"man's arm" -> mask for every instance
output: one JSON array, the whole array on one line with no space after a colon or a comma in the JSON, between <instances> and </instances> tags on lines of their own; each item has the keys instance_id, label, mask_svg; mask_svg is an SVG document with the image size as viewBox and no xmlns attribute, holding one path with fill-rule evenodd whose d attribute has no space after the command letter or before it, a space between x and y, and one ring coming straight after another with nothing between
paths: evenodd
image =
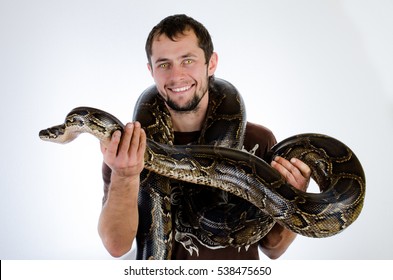
<instances>
[{"instance_id":1,"label":"man's arm","mask_svg":"<svg viewBox=\"0 0 393 280\"><path fill-rule=\"evenodd\" d=\"M113 135L108 145L101 144L101 148L104 158L104 162L111 170L111 175L110 182L99 220L98 227L99 234L105 247L112 256L119 257L125 254L130 250L138 228L138 196L140 179L139 177L144 165L144 154L146 146L146 136L144 131L138 122L127 124L122 137L120 131L116 131Z\"/></svg>"},{"instance_id":2,"label":"man's arm","mask_svg":"<svg viewBox=\"0 0 393 280\"><path fill-rule=\"evenodd\" d=\"M280 172L283 177L287 180L287 182L296 188L306 192L311 174L311 170L306 164L299 160L294 158L289 161L281 157L277 157L273 159L271 164L273 168ZM287 249L296 237L296 234L289 230L276 223L267 235L262 239L260 243L262 252L272 259L276 259L282 255Z\"/></svg>"}]
</instances>

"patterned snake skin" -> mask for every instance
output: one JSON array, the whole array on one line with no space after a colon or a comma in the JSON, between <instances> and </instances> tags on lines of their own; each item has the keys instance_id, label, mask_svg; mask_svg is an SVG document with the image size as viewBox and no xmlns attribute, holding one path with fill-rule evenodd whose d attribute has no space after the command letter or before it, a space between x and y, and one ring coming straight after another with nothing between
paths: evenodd
<instances>
[{"instance_id":1,"label":"patterned snake skin","mask_svg":"<svg viewBox=\"0 0 393 280\"><path fill-rule=\"evenodd\" d=\"M270 152L268 162L277 155L288 159L295 157L305 162L312 170L312 177L319 186L321 194L301 192L285 182L284 178L265 161L242 149L245 126L245 111L241 96L233 86L224 80L216 79L214 85L210 90L208 114L197 145L175 146L170 116L155 87L148 88L141 96L137 103L133 120L138 120L147 133L147 148L145 154L145 168L141 175L141 185L139 199L139 214L141 218L138 225L137 244L137 259L171 259L173 238L182 243L190 253L197 250L189 237L195 237L200 243L212 248L219 248L228 246L245 248L261 239L276 222L301 235L313 237L326 237L339 233L356 220L362 209L365 193L365 177L361 164L355 155L346 145L331 137L319 134L300 134L284 140L275 145ZM80 107L72 110L67 116L63 124L40 131L39 135L41 139L53 142L64 143L70 142L80 134L86 132L95 136L102 141L107 141L115 130L121 130L125 127L118 119L106 112L94 108ZM229 205L227 201L237 201Z\"/></svg>"}]
</instances>

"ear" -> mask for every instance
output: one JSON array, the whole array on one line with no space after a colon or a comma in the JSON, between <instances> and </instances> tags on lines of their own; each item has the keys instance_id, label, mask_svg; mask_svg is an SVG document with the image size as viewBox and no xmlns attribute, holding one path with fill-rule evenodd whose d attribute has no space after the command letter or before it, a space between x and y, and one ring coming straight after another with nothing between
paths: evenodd
<instances>
[{"instance_id":1,"label":"ear","mask_svg":"<svg viewBox=\"0 0 393 280\"><path fill-rule=\"evenodd\" d=\"M153 75L153 70L151 65L148 61L147 66L147 67L151 75L152 77Z\"/></svg>"},{"instance_id":2,"label":"ear","mask_svg":"<svg viewBox=\"0 0 393 280\"><path fill-rule=\"evenodd\" d=\"M208 76L213 76L216 70L218 62L218 57L217 53L213 52L213 53L209 61L208 68Z\"/></svg>"}]
</instances>

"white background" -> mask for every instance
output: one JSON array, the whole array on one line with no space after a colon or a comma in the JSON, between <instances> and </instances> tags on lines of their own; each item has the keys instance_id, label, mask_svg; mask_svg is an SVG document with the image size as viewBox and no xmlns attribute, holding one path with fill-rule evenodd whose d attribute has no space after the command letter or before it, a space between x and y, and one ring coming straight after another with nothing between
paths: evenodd
<instances>
[{"instance_id":1,"label":"white background","mask_svg":"<svg viewBox=\"0 0 393 280\"><path fill-rule=\"evenodd\" d=\"M243 95L248 109L248 120L268 126L279 140L302 132L320 132L336 137L352 148L362 162L367 178L367 192L364 209L358 220L340 235L324 239L313 239L299 236L281 259L393 259L392 185L393 97L393 1L288 1L245 0L241 1L167 1L83 0L55 1L0 0L0 127L1 131L0 198L0 259L112 259L101 243L96 229L102 199L101 158L98 141L87 134L66 146L43 142L38 137L39 130L63 122L65 116L72 108L82 105L94 106L109 111L125 122L131 120L134 104L139 94L154 82L147 70L144 46L148 31L163 18L174 13L185 13L202 22L211 33L220 60L216 76L231 81Z\"/></svg>"}]
</instances>

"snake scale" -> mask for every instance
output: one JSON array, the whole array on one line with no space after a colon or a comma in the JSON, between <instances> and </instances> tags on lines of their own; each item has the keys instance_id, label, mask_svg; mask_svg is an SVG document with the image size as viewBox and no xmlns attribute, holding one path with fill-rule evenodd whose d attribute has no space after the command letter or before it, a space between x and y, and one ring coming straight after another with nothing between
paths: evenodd
<instances>
[{"instance_id":1,"label":"snake scale","mask_svg":"<svg viewBox=\"0 0 393 280\"><path fill-rule=\"evenodd\" d=\"M265 160L241 149L245 127L244 105L238 92L226 81L216 79L215 86L220 90L211 90L209 98L210 106L200 139L196 145L174 146L170 116L154 86L146 90L138 100L134 114L134 120L140 121L148 136L145 157L145 168L141 175L141 185L139 199L141 220L138 227L137 259L170 259L173 238L184 238L186 233L196 237L207 246L216 247L224 246L245 247L259 241L276 222L298 234L311 237L327 237L339 233L355 221L361 212L365 195L365 177L363 169L358 159L351 149L338 140L326 135L312 133L295 135L276 144L271 150ZM242 199L244 205L228 213L228 221L220 223L207 217L208 211L200 211L200 202L190 199L186 206L188 213L195 221L192 233L178 225L176 236L172 236L172 225L171 206L176 197L173 190L173 181L180 181L185 183L186 196L193 196L204 184L215 196L227 193ZM115 116L98 109L87 107L79 107L72 110L67 116L63 124L40 131L39 135L42 140L60 143L67 143L73 140L81 133L90 133L102 141L108 141L115 130L123 130L124 126ZM295 157L309 165L312 171L312 177L319 187L321 193L309 193L300 191L288 184L280 174L267 163L277 155L288 159Z\"/></svg>"}]
</instances>

